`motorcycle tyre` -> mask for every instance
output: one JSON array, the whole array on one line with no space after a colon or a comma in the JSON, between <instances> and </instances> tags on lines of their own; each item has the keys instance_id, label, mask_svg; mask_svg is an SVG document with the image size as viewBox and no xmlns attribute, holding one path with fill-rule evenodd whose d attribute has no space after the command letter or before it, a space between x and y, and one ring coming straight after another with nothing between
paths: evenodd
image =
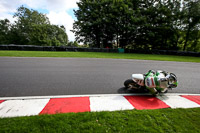
<instances>
[{"instance_id":1,"label":"motorcycle tyre","mask_svg":"<svg viewBox=\"0 0 200 133\"><path fill-rule=\"evenodd\" d=\"M132 88L131 86L131 89L138 89L140 87L131 79L127 79L124 83L125 88L130 88L129 86L131 83Z\"/></svg>"}]
</instances>

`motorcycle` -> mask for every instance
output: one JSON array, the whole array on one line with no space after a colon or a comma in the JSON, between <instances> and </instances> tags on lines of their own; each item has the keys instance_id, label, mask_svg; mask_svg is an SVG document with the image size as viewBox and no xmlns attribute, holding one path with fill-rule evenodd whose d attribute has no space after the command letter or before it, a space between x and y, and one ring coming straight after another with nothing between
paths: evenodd
<instances>
[{"instance_id":1,"label":"motorcycle","mask_svg":"<svg viewBox=\"0 0 200 133\"><path fill-rule=\"evenodd\" d=\"M145 81L147 74L132 74L132 79L127 79L124 83L125 88L133 90L138 90L142 91L141 90L145 92L149 92L149 88L148 90L146 84L148 84L148 85L152 83L149 83L153 81L150 81L154 79L147 79L147 81ZM164 89L156 89L158 93L167 93L168 90L177 87L175 86L171 86L174 84L171 84L170 79L171 78L166 79L167 74L168 75L172 75L173 74L174 76L172 77L176 77L173 73L168 73L164 71L158 70L160 71L156 71L159 73L163 73L160 75L158 75L162 78L162 82L164 80L170 84L169 86L165 87L162 88ZM155 75L157 73L155 72L154 72ZM153 87L156 88L156 87L157 86ZM176 80L177 82L177 79Z\"/></svg>"}]
</instances>

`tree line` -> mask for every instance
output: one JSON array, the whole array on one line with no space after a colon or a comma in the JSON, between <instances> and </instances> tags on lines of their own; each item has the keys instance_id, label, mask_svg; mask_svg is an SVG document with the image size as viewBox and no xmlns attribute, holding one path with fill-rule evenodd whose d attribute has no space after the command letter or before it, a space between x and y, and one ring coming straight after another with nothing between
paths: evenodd
<instances>
[{"instance_id":1,"label":"tree line","mask_svg":"<svg viewBox=\"0 0 200 133\"><path fill-rule=\"evenodd\" d=\"M0 44L10 44L27 45L31 45L50 46L54 46L67 45L68 43L68 37L66 33L65 28L64 26L52 25L46 15L38 12L38 11L31 9L29 9L23 6L20 6L17 10L13 17L17 20L13 23L11 23L8 19L0 20Z\"/></svg>"},{"instance_id":2,"label":"tree line","mask_svg":"<svg viewBox=\"0 0 200 133\"><path fill-rule=\"evenodd\" d=\"M83 42L88 45L92 47L117 47L137 49L145 49L174 50L193 51L200 52L200 0L81 0L77 3L79 8L80 9L74 11L75 15L77 19L73 25L73 31L75 34L77 42Z\"/></svg>"}]
</instances>

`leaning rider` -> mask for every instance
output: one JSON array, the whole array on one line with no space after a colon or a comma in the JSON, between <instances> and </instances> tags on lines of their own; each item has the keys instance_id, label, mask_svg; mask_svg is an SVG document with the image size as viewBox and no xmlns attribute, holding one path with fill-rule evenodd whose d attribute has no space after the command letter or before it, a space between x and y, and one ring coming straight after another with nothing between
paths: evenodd
<instances>
[{"instance_id":1,"label":"leaning rider","mask_svg":"<svg viewBox=\"0 0 200 133\"><path fill-rule=\"evenodd\" d=\"M161 92L163 92L163 93L168 91L168 89L175 88L176 88L178 84L176 75L172 73L170 73L160 70L156 71L152 70L149 70L149 72L145 74L145 84L146 88L150 91L151 94L156 95Z\"/></svg>"}]
</instances>

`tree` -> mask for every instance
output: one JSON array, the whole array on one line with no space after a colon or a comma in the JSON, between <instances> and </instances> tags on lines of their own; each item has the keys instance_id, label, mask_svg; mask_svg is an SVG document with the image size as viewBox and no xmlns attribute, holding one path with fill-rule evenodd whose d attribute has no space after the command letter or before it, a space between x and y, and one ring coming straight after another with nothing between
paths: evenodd
<instances>
[{"instance_id":1,"label":"tree","mask_svg":"<svg viewBox=\"0 0 200 133\"><path fill-rule=\"evenodd\" d=\"M101 14L99 10L101 10L101 7L99 6L100 0L95 1L87 0L82 0L78 3L77 3L79 7L79 10L75 11L74 10L76 18L77 16L78 21L76 21L73 25L73 30L71 30L75 33L76 37L76 40L79 42L89 43L90 45L94 44L94 46L99 47L100 47L101 38L102 34L102 29Z\"/></svg>"},{"instance_id":2,"label":"tree","mask_svg":"<svg viewBox=\"0 0 200 133\"><path fill-rule=\"evenodd\" d=\"M38 12L38 11L31 9L31 10L23 6L22 6L18 8L16 13L14 15L17 19L18 20L14 22L16 23L12 25L10 31L11 37L12 35L11 43L23 45L37 45L50 46L54 46L67 45L68 41L68 37L65 30L64 26L51 25L49 20L48 17L44 14Z\"/></svg>"},{"instance_id":3,"label":"tree","mask_svg":"<svg viewBox=\"0 0 200 133\"><path fill-rule=\"evenodd\" d=\"M92 44L97 47L106 47L109 42L114 42L112 41L117 40L117 44L119 44L119 39L121 42L121 46L126 46L130 39L131 40L130 36L132 35L131 31L129 31L131 18L130 20L129 16L133 13L133 9L132 11L127 4L131 4L131 2L127 3L121 0L117 1L109 0L94 0L96 1L90 0L82 0L78 3L79 9L80 10L74 11L77 18L77 20L73 25L73 30L71 30L75 33L77 41Z\"/></svg>"},{"instance_id":4,"label":"tree","mask_svg":"<svg viewBox=\"0 0 200 133\"><path fill-rule=\"evenodd\" d=\"M77 42L76 41L72 42L74 41L70 41L67 46L72 47L78 47L79 46Z\"/></svg>"},{"instance_id":5,"label":"tree","mask_svg":"<svg viewBox=\"0 0 200 133\"><path fill-rule=\"evenodd\" d=\"M184 24L186 25L185 28L185 42L183 48L184 52L187 48L188 44L188 42L191 40L195 39L196 41L194 42L196 46L197 44L197 42L199 37L198 32L200 28L199 26L200 22L200 1L198 0L193 0L191 1L185 1L185 5L183 11L185 16L184 17ZM195 34L192 33L195 32ZM194 34L193 35L193 36L190 35Z\"/></svg>"},{"instance_id":6,"label":"tree","mask_svg":"<svg viewBox=\"0 0 200 133\"><path fill-rule=\"evenodd\" d=\"M191 50L195 51L200 47L199 40L199 32L200 26L199 22L200 6L200 0L190 0L192 1L185 0L179 1L181 0L81 0L78 3L79 9L74 12L77 19L73 25L73 30L72 30L75 34L77 41L82 42L89 45L93 47L112 47L111 43L117 43L117 47L121 47L125 48L128 46L135 49L149 49L182 50Z\"/></svg>"},{"instance_id":7,"label":"tree","mask_svg":"<svg viewBox=\"0 0 200 133\"><path fill-rule=\"evenodd\" d=\"M56 25L45 24L41 25L35 25L37 24L33 25L32 24L32 28L30 34L30 40L33 40L29 42L31 43L29 44L34 45L50 46L54 46L67 45L68 41L68 38L64 30L58 26Z\"/></svg>"},{"instance_id":8,"label":"tree","mask_svg":"<svg viewBox=\"0 0 200 133\"><path fill-rule=\"evenodd\" d=\"M3 19L5 20L0 20L0 44L8 44L9 43L10 31L11 25L9 20L7 19Z\"/></svg>"},{"instance_id":9,"label":"tree","mask_svg":"<svg viewBox=\"0 0 200 133\"><path fill-rule=\"evenodd\" d=\"M15 21L14 29L19 37L18 44L26 45L30 44L31 40L31 36L30 35L32 31L33 25L37 25L50 24L49 20L48 19L45 14L40 13L35 10L30 10L27 8L23 6L22 6L18 8L16 13L14 15L15 18L17 18L17 21Z\"/></svg>"}]
</instances>

